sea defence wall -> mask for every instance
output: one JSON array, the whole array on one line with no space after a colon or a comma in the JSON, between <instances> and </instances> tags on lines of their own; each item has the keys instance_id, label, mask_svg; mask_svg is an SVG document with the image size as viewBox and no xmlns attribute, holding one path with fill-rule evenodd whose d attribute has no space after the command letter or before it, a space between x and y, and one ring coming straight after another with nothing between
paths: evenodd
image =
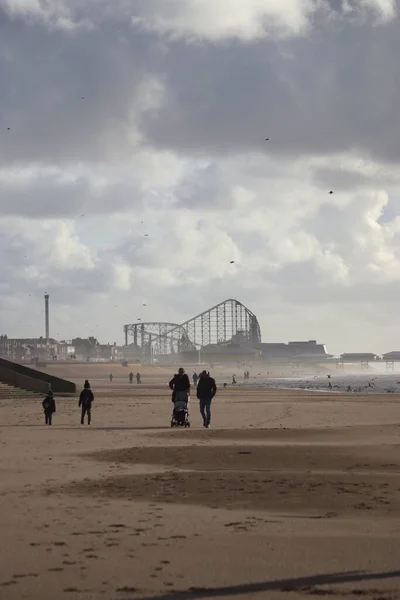
<instances>
[{"instance_id":1,"label":"sea defence wall","mask_svg":"<svg viewBox=\"0 0 400 600\"><path fill-rule=\"evenodd\" d=\"M0 381L10 386L38 393L47 394L51 387L49 383L20 374L16 372L11 369L0 366Z\"/></svg>"},{"instance_id":2,"label":"sea defence wall","mask_svg":"<svg viewBox=\"0 0 400 600\"><path fill-rule=\"evenodd\" d=\"M76 387L75 383L57 377L17 363L0 358L0 381L26 390L42 393L47 393L51 388L54 393L64 394L72 394L76 393Z\"/></svg>"}]
</instances>

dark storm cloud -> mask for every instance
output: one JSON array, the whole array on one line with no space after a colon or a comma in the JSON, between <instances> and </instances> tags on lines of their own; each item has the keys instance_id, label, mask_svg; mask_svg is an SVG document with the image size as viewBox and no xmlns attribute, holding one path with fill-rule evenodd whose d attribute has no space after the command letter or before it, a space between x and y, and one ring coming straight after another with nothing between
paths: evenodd
<instances>
[{"instance_id":1,"label":"dark storm cloud","mask_svg":"<svg viewBox=\"0 0 400 600\"><path fill-rule=\"evenodd\" d=\"M137 32L133 36L129 23L111 20L94 29L80 29L74 32L62 32L49 29L39 23L29 24L19 19L10 19L0 8L0 75L2 84L0 90L0 159L2 164L16 162L55 163L65 161L76 163L108 159L126 159L127 152L132 152L133 147L129 138L134 126L131 112L142 84L145 80L157 54L157 44L152 44L150 34L143 35Z\"/></svg>"},{"instance_id":2,"label":"dark storm cloud","mask_svg":"<svg viewBox=\"0 0 400 600\"><path fill-rule=\"evenodd\" d=\"M337 152L352 148L366 149L382 160L396 160L400 154L400 123L396 115L400 98L399 69L396 58L398 49L398 21L379 27L366 23L362 27L345 17L334 22L316 17L318 28L311 31L309 37L276 42L270 39L245 44L238 42L191 44L181 40L164 44L163 38L133 27L126 17L120 20L108 13L107 18L92 29L83 28L72 32L54 31L38 23L29 24L17 18L11 20L0 8L0 108L0 159L2 163L26 161L72 162L128 159L135 146L130 136L139 120L146 140L157 147L170 148L189 155L233 155L252 150L279 156ZM148 113L143 105L137 108L142 84L154 75L166 85L166 94L160 109Z\"/></svg>"},{"instance_id":3,"label":"dark storm cloud","mask_svg":"<svg viewBox=\"0 0 400 600\"><path fill-rule=\"evenodd\" d=\"M294 155L337 152L353 149L369 152L378 159L393 161L400 157L400 122L397 117L397 107L400 101L400 69L396 57L400 44L398 34L399 21L378 27L366 24L362 27L342 20L334 26L323 25L306 39L295 39L278 43L268 40L245 44L237 43L190 45L178 42L171 46L165 64L167 93L163 109L143 120L143 130L155 146L174 147L179 151L194 154L236 154L250 149L278 155Z\"/></svg>"}]
</instances>

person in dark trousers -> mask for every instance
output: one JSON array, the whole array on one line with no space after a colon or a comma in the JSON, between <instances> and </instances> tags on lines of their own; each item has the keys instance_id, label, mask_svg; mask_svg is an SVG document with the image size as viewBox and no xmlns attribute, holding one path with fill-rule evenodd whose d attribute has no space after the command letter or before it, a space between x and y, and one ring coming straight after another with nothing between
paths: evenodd
<instances>
[{"instance_id":1,"label":"person in dark trousers","mask_svg":"<svg viewBox=\"0 0 400 600\"><path fill-rule=\"evenodd\" d=\"M45 424L48 425L52 425L52 417L53 413L56 413L56 406L53 393L51 389L48 393L48 394L44 400L43 399L42 405L44 410L45 418Z\"/></svg>"},{"instance_id":2,"label":"person in dark trousers","mask_svg":"<svg viewBox=\"0 0 400 600\"><path fill-rule=\"evenodd\" d=\"M113 375L111 373L109 376L110 383L112 383L113 379Z\"/></svg>"},{"instance_id":3,"label":"person in dark trousers","mask_svg":"<svg viewBox=\"0 0 400 600\"><path fill-rule=\"evenodd\" d=\"M177 375L176 373L169 383L169 386L172 391L172 402L175 402L176 395L181 392L186 392L187 396L187 399L189 399L190 389L190 381L188 376L183 368L179 368Z\"/></svg>"},{"instance_id":4,"label":"person in dark trousers","mask_svg":"<svg viewBox=\"0 0 400 600\"><path fill-rule=\"evenodd\" d=\"M88 421L88 425L92 424L91 423L91 412L92 404L94 400L94 396L92 391L90 388L89 380L85 380L84 388L81 392L78 406L82 408L81 419L81 423L83 426L85 416L87 413Z\"/></svg>"},{"instance_id":5,"label":"person in dark trousers","mask_svg":"<svg viewBox=\"0 0 400 600\"><path fill-rule=\"evenodd\" d=\"M137 384L141 384L141 378L140 373L137 373L136 376Z\"/></svg>"},{"instance_id":6,"label":"person in dark trousers","mask_svg":"<svg viewBox=\"0 0 400 600\"><path fill-rule=\"evenodd\" d=\"M198 382L199 377L197 373L195 372L194 372L192 377L194 386L196 386Z\"/></svg>"},{"instance_id":7,"label":"person in dark trousers","mask_svg":"<svg viewBox=\"0 0 400 600\"><path fill-rule=\"evenodd\" d=\"M210 429L211 413L211 403L217 391L217 387L214 378L210 377L209 373L207 371L203 371L200 376L200 378L197 387L197 397L200 402L200 412L203 419L203 426Z\"/></svg>"},{"instance_id":8,"label":"person in dark trousers","mask_svg":"<svg viewBox=\"0 0 400 600\"><path fill-rule=\"evenodd\" d=\"M134 376L132 372L129 374L129 381L131 385L133 382L133 378Z\"/></svg>"}]
</instances>

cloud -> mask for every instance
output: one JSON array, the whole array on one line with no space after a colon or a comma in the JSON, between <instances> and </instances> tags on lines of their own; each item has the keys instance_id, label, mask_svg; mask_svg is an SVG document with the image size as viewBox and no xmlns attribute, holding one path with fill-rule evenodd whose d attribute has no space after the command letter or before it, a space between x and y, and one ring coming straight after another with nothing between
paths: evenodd
<instances>
[{"instance_id":1,"label":"cloud","mask_svg":"<svg viewBox=\"0 0 400 600\"><path fill-rule=\"evenodd\" d=\"M122 324L142 319L180 322L229 297L237 297L259 316L265 341L283 341L297 337L322 339L334 353L373 345L372 352L394 349L398 335L391 316L400 285L400 197L397 193L400 131L396 112L400 92L397 74L398 21L395 3L386 0L212 2L207 0L61 1L0 0L0 211L0 331L13 335L37 335L43 332L43 293L51 293L51 332L62 338L93 334L105 341L122 341Z\"/></svg>"}]
</instances>

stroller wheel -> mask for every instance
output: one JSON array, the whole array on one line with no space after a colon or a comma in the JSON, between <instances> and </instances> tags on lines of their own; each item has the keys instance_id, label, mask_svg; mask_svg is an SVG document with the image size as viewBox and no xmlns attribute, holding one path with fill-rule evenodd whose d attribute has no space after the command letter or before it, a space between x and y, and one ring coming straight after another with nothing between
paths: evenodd
<instances>
[{"instance_id":1,"label":"stroller wheel","mask_svg":"<svg viewBox=\"0 0 400 600\"><path fill-rule=\"evenodd\" d=\"M186 428L190 428L190 422L187 422L185 425Z\"/></svg>"},{"instance_id":2,"label":"stroller wheel","mask_svg":"<svg viewBox=\"0 0 400 600\"><path fill-rule=\"evenodd\" d=\"M174 427L174 421L171 421L171 428Z\"/></svg>"}]
</instances>

